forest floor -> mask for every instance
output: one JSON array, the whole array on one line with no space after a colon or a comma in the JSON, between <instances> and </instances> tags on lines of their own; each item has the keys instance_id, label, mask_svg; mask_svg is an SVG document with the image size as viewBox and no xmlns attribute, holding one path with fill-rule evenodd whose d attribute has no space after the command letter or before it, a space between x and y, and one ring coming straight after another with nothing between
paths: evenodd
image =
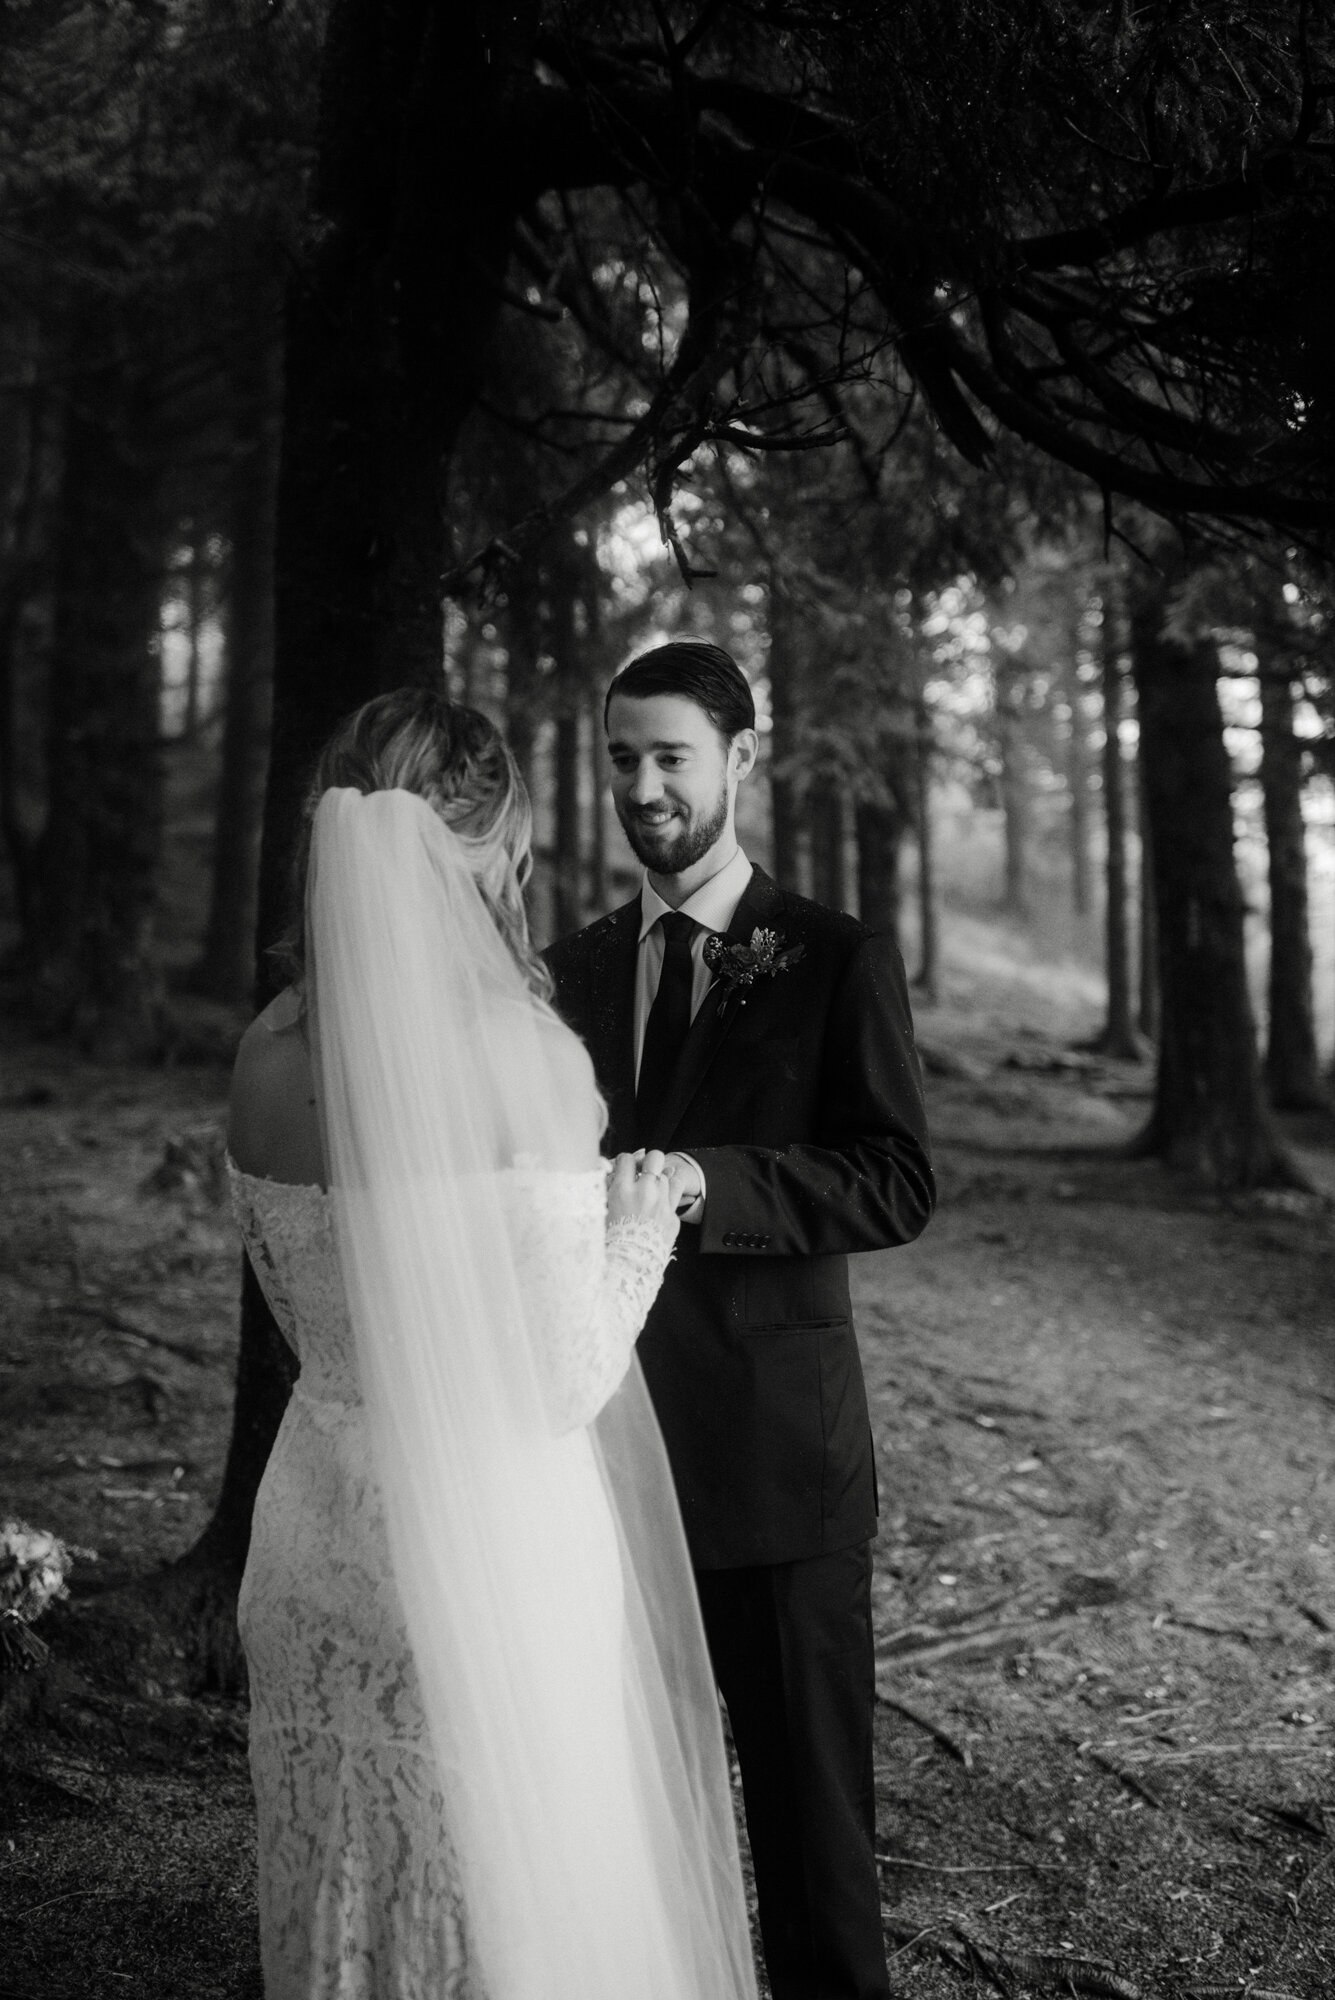
<instances>
[{"instance_id":1,"label":"forest floor","mask_svg":"<svg viewBox=\"0 0 1335 2000\"><path fill-rule=\"evenodd\" d=\"M941 1004L920 1014L943 1199L919 1245L855 1261L855 1286L880 1460L882 1524L877 1563L879 1843L894 1990L915 2000L979 1993L1143 1995L1145 2000L1312 2000L1335 1991L1335 1209L1321 1196L1274 1195L1226 1205L1123 1153L1149 1093L1149 1070L1071 1054L1097 1019L1087 982L1011 957L993 964L981 925ZM0 1058L0 1509L98 1552L70 1578L82 1615L190 1544L207 1520L228 1436L238 1248L210 1162L226 1084L219 1066L136 1072L94 1066L12 1034ZM244 1703L117 1676L83 1650L26 1720L12 1688L0 1765L0 2000L238 2000L259 1994ZM1313 1180L1335 1197L1335 1127L1311 1120L1291 1133ZM44 1620L58 1667L70 1613Z\"/></svg>"}]
</instances>

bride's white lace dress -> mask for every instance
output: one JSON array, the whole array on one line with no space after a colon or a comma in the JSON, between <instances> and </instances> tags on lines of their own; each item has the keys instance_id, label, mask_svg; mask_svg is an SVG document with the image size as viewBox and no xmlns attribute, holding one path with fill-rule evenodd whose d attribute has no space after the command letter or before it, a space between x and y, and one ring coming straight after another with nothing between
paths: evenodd
<instances>
[{"instance_id":1,"label":"bride's white lace dress","mask_svg":"<svg viewBox=\"0 0 1335 2000\"><path fill-rule=\"evenodd\" d=\"M257 1801L261 1951L268 2000L482 2000L469 1960L452 1838L450 1773L439 1768L428 1737L394 1579L334 1241L331 1200L320 1188L260 1180L231 1168L233 1206L255 1273L302 1369L259 1490L238 1616L250 1672L252 1773ZM613 1530L584 1426L621 1381L667 1258L662 1236L642 1226L618 1224L605 1236L604 1174L515 1172L502 1176L523 1293L550 1363L550 1397L568 1458L572 1531L596 1542ZM614 1548L605 1567L610 1589L618 1587Z\"/></svg>"}]
</instances>

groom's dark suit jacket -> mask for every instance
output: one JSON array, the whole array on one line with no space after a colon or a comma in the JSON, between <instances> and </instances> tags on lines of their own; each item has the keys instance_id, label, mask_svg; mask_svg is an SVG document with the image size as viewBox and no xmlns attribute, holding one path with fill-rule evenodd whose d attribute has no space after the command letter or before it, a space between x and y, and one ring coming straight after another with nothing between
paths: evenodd
<instances>
[{"instance_id":1,"label":"groom's dark suit jacket","mask_svg":"<svg viewBox=\"0 0 1335 2000\"><path fill-rule=\"evenodd\" d=\"M744 944L760 925L805 948L799 964L755 982L740 1006L724 1007L724 981L715 979L687 1036L660 1114L650 1130L636 1127L633 1010L640 909L638 898L548 951L559 1010L590 1050L609 1107L608 1154L644 1145L687 1151L699 1162L708 1183L703 1224L685 1227L638 1349L666 1442L695 1564L703 1570L785 1562L845 1549L875 1533L876 1489L867 1403L850 1307L846 1253L909 1242L924 1229L935 1198L902 960L893 942L848 917L781 890L756 869L727 935Z\"/></svg>"}]
</instances>

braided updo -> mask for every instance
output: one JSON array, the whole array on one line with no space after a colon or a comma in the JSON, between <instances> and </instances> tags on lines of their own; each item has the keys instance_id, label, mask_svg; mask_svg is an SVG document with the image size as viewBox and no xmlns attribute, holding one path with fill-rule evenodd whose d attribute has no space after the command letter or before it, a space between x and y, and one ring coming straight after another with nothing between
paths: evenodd
<instances>
[{"instance_id":1,"label":"braided updo","mask_svg":"<svg viewBox=\"0 0 1335 2000\"><path fill-rule=\"evenodd\" d=\"M534 994L549 1001L551 978L530 940L523 891L531 873L532 812L526 788L505 741L488 717L431 689L411 685L374 698L344 720L321 751L304 804L293 870L295 922L278 950L295 979L304 971L304 893L314 815L321 794L334 787L350 787L364 793L401 788L422 797L456 834L467 852L474 879L499 931Z\"/></svg>"}]
</instances>

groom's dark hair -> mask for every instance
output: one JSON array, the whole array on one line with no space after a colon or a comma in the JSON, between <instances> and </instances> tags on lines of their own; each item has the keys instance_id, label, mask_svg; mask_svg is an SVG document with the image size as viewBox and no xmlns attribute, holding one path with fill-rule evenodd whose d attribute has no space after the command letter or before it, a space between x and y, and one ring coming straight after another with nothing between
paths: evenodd
<instances>
[{"instance_id":1,"label":"groom's dark hair","mask_svg":"<svg viewBox=\"0 0 1335 2000\"><path fill-rule=\"evenodd\" d=\"M755 729L755 708L751 688L736 662L722 647L703 641L677 640L652 649L631 660L610 683L605 701L604 726L614 694L640 699L663 694L685 697L700 706L718 731L729 741L742 729Z\"/></svg>"}]
</instances>

